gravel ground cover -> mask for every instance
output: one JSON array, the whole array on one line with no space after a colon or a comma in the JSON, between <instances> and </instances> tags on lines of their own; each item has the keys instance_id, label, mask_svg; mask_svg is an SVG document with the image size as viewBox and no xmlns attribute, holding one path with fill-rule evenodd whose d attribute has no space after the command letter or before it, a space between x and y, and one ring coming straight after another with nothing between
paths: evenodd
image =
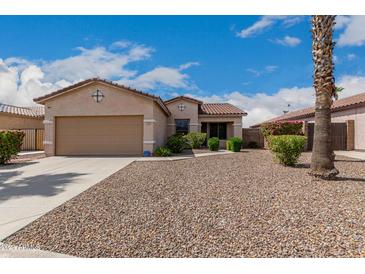
<instances>
[{"instance_id":1,"label":"gravel ground cover","mask_svg":"<svg viewBox=\"0 0 365 274\"><path fill-rule=\"evenodd\" d=\"M263 150L247 150L240 153L165 162L139 162L131 164L73 199L35 221L4 241L9 244L35 246L51 251L83 257L361 257L365 256L365 162L337 156L336 166L340 171L340 178L335 181L324 181L312 179L307 173L310 154L305 152L296 168L284 167L273 163L271 153Z\"/></svg>"}]
</instances>

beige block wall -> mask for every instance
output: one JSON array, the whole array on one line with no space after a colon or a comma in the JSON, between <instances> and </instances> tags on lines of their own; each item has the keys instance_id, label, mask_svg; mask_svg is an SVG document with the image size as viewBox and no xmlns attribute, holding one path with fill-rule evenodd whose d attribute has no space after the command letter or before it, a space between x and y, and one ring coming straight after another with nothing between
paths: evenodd
<instances>
[{"instance_id":1,"label":"beige block wall","mask_svg":"<svg viewBox=\"0 0 365 274\"><path fill-rule=\"evenodd\" d=\"M171 115L168 120L167 131L167 135L169 136L174 134L175 132L175 119L189 119L190 121L190 132L199 132L200 130L200 124L198 120L198 104L184 99L180 99L178 100L167 104L167 106L171 113ZM181 103L183 103L186 107L184 111L180 111L177 106Z\"/></svg>"},{"instance_id":2,"label":"beige block wall","mask_svg":"<svg viewBox=\"0 0 365 274\"><path fill-rule=\"evenodd\" d=\"M168 119L167 117L161 108L156 104L154 106L154 120L152 121L154 126L155 145L154 149L165 145L167 140L167 123Z\"/></svg>"},{"instance_id":3,"label":"beige block wall","mask_svg":"<svg viewBox=\"0 0 365 274\"><path fill-rule=\"evenodd\" d=\"M354 120L355 134L354 148L357 149L361 150L365 150L365 107L356 107L358 108L353 108L348 110L340 111L332 113L331 118L332 122L345 122L348 120ZM312 122L314 121L314 117L305 120L310 121Z\"/></svg>"},{"instance_id":4,"label":"beige block wall","mask_svg":"<svg viewBox=\"0 0 365 274\"><path fill-rule=\"evenodd\" d=\"M156 141L154 128L156 127L154 122L155 118L154 105L157 105L153 100L146 97L135 94L127 90L123 90L106 84L97 83L78 88L75 91L71 91L66 94L56 97L46 102L45 107L45 141L44 143L46 155L50 156L55 154L55 126L54 121L56 116L96 116L133 115L144 115L143 136L143 150L154 151ZM96 103L92 97L92 95L97 89L101 90L105 97L100 103ZM158 116L156 120L163 120Z\"/></svg>"},{"instance_id":5,"label":"beige block wall","mask_svg":"<svg viewBox=\"0 0 365 274\"><path fill-rule=\"evenodd\" d=\"M0 113L0 129L43 129L44 127L43 122L43 118L34 118L22 117L14 115L9 115L4 113Z\"/></svg>"}]
</instances>

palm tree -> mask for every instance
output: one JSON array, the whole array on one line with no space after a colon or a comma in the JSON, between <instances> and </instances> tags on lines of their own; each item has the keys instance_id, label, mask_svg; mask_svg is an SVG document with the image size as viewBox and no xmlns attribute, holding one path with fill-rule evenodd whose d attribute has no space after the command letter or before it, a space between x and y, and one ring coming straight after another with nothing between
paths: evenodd
<instances>
[{"instance_id":1,"label":"palm tree","mask_svg":"<svg viewBox=\"0 0 365 274\"><path fill-rule=\"evenodd\" d=\"M333 98L337 97L334 77L333 74L334 67L333 60L333 49L335 44L332 39L333 33L333 28L335 24L335 16L328 15L312 16L312 51L314 66L314 87L316 92L315 109L315 121L313 147L311 162L311 175L325 179L332 179L338 174L338 170L334 167L334 160L335 156L333 150L331 142L331 106L333 102Z\"/></svg>"}]
</instances>

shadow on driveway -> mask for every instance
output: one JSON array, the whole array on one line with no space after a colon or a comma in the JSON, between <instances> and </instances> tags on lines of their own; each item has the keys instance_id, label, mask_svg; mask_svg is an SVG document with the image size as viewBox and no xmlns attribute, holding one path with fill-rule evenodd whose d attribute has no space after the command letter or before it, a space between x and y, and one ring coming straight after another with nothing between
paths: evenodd
<instances>
[{"instance_id":1,"label":"shadow on driveway","mask_svg":"<svg viewBox=\"0 0 365 274\"><path fill-rule=\"evenodd\" d=\"M6 183L6 181L15 176L20 175L20 171L16 171L12 172L0 173L0 203L10 199L14 197L35 196L45 196L47 197L56 195L62 192L67 184L73 182L75 178L87 174L83 173L72 173L54 174L40 175L18 179L13 182Z\"/></svg>"},{"instance_id":2,"label":"shadow on driveway","mask_svg":"<svg viewBox=\"0 0 365 274\"><path fill-rule=\"evenodd\" d=\"M11 170L27 166L39 163L38 161L30 161L28 162L17 163L13 163L2 165L0 165L0 171L5 170ZM1 173L0 175L1 177Z\"/></svg>"}]
</instances>

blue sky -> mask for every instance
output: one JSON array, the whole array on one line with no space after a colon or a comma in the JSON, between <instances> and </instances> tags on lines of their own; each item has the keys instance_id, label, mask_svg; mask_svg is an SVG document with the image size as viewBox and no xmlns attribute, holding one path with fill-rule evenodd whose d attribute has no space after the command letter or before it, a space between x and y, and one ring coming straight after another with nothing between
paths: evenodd
<instances>
[{"instance_id":1,"label":"blue sky","mask_svg":"<svg viewBox=\"0 0 365 274\"><path fill-rule=\"evenodd\" d=\"M158 95L166 99L179 94L185 94L209 101L227 101L240 107L249 113L245 126L281 114L283 110L304 107L313 103L310 17L306 16L64 16L60 17L50 16L0 16L0 102L26 105L32 103L32 98L90 77L99 76ZM364 16L339 16L334 38L338 43L335 50L336 76L338 83L345 87L346 96L365 91L364 45L365 39Z\"/></svg>"}]
</instances>

